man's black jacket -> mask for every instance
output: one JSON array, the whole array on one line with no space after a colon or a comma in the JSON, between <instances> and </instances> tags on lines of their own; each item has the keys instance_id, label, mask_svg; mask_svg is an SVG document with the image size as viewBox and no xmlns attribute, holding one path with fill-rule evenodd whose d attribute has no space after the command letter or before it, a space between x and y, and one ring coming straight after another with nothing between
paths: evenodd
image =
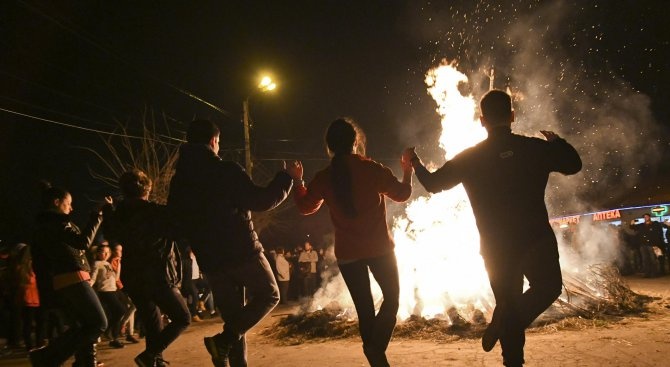
<instances>
[{"instance_id":1,"label":"man's black jacket","mask_svg":"<svg viewBox=\"0 0 670 367\"><path fill-rule=\"evenodd\" d=\"M250 211L266 211L275 208L287 197L292 185L292 178L285 172L279 172L266 188L255 185L239 164L221 160L207 145L186 143L181 147L175 173L171 181L168 205L178 222L182 234L188 241L204 271L213 271L220 267L246 260L263 249L254 228Z\"/></svg>"},{"instance_id":2,"label":"man's black jacket","mask_svg":"<svg viewBox=\"0 0 670 367\"><path fill-rule=\"evenodd\" d=\"M550 172L559 172L565 174L575 174L581 170L582 162L576 150L563 139L558 138L550 142L540 139L512 134L509 128L496 128L489 132L488 138L474 147L465 150L431 174L423 165L415 165L415 171L418 179L428 192L435 193L463 183L471 203L481 239L481 249L482 255L498 251L507 251L532 245L534 239L540 239L554 236L548 220L548 215L544 199L545 189Z\"/></svg>"},{"instance_id":3,"label":"man's black jacket","mask_svg":"<svg viewBox=\"0 0 670 367\"><path fill-rule=\"evenodd\" d=\"M175 239L177 236L174 224L170 217L166 206L139 199L126 199L117 204L113 214L105 213L104 234L110 240L121 243L123 247L122 272L122 280L125 286L134 290L149 289L160 286L179 287L182 279L181 258Z\"/></svg>"}]
</instances>

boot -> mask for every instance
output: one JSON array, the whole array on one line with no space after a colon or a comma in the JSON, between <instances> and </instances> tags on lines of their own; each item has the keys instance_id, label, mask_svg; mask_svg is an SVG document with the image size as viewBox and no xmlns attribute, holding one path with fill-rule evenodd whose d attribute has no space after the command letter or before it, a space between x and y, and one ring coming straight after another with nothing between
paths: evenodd
<instances>
[{"instance_id":1,"label":"boot","mask_svg":"<svg viewBox=\"0 0 670 367\"><path fill-rule=\"evenodd\" d=\"M98 367L104 364L97 362L97 350L96 345L97 344L93 343L81 348L75 352L75 360L72 366L75 367Z\"/></svg>"}]
</instances>

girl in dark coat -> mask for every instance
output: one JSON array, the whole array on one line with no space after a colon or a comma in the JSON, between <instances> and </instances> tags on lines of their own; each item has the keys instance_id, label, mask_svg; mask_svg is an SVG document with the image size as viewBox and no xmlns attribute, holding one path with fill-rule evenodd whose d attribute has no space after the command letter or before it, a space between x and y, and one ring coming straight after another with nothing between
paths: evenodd
<instances>
[{"instance_id":1,"label":"girl in dark coat","mask_svg":"<svg viewBox=\"0 0 670 367\"><path fill-rule=\"evenodd\" d=\"M33 350L28 355L33 366L59 366L71 356L75 355L75 366L97 367L95 344L107 327L107 319L96 294L89 283L90 277L90 267L86 257L86 251L91 245L102 222L102 210L93 213L87 226L82 231L71 220L69 215L72 211L72 196L65 190L45 185L42 200L42 211L38 214L36 231L32 251L34 269L42 302L60 308L70 320L68 330L58 337L50 341L48 346ZM112 204L112 197L105 197L106 204Z\"/></svg>"}]
</instances>

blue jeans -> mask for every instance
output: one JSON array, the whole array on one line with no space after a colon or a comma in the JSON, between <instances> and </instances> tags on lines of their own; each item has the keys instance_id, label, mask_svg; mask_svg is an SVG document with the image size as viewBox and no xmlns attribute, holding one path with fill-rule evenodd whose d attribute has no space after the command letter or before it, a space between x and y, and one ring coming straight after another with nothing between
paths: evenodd
<instances>
[{"instance_id":1,"label":"blue jeans","mask_svg":"<svg viewBox=\"0 0 670 367\"><path fill-rule=\"evenodd\" d=\"M95 292L87 282L80 282L55 291L54 295L59 307L68 319L69 329L59 336L49 342L46 351L53 361L59 365L65 362L70 356L75 355L76 360L95 358L95 344L100 335L108 328L107 320L102 306Z\"/></svg>"},{"instance_id":2,"label":"blue jeans","mask_svg":"<svg viewBox=\"0 0 670 367\"><path fill-rule=\"evenodd\" d=\"M360 332L366 357L372 366L389 366L384 355L390 341L397 319L397 314L399 306L399 277L395 252L379 257L359 260L352 263L340 264L339 269L350 293L358 315ZM383 301L377 314L375 315L374 301L371 293L369 272L371 272L381 289L383 297Z\"/></svg>"},{"instance_id":3,"label":"blue jeans","mask_svg":"<svg viewBox=\"0 0 670 367\"><path fill-rule=\"evenodd\" d=\"M253 257L233 266L226 267L216 271L205 271L206 277L211 287L215 302L221 312L221 317L225 323L223 335L228 338L232 339L233 343L229 357L230 367L242 367L247 366L246 342L245 333L272 311L279 301L280 296L278 287L270 265L263 253L259 253ZM248 298L248 302L244 301Z\"/></svg>"}]
</instances>

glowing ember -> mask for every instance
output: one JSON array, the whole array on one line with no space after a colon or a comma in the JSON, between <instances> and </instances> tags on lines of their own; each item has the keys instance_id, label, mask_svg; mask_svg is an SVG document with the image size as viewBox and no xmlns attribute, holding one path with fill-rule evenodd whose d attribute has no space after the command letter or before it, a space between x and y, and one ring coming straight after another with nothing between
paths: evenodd
<instances>
[{"instance_id":1,"label":"glowing ember","mask_svg":"<svg viewBox=\"0 0 670 367\"><path fill-rule=\"evenodd\" d=\"M427 318L440 317L455 323L454 317L462 317L468 320L480 318L482 312L489 317L495 303L483 262L479 252L479 236L471 206L463 186L459 185L451 190L418 198L407 205L404 215L395 218L392 229L400 275L400 305L398 317L403 320L413 315ZM472 95L464 96L459 89L459 84L468 82L468 78L456 69L456 64L445 62L429 71L426 77L428 91L437 103L437 111L442 118L441 148L445 151L445 158L450 159L463 150L476 144L486 138L486 130L481 126L476 112L477 102ZM612 250L618 241L615 232L605 226L579 226L578 232L582 248L578 252L569 246L558 242L564 279L567 275L571 280L568 287L575 286L582 298L569 297L565 291L557 304L578 307L583 302L603 296L601 291L608 281L594 276L587 268L592 264L611 263L614 257ZM340 275L324 274L324 283L315 295L310 305L305 305L304 312L330 308L342 311L340 317L349 318L356 314L351 299ZM371 283L376 300L381 300L381 293L374 279ZM425 162L431 171L437 168L429 162Z\"/></svg>"},{"instance_id":2,"label":"glowing ember","mask_svg":"<svg viewBox=\"0 0 670 367\"><path fill-rule=\"evenodd\" d=\"M412 315L449 318L448 309L454 308L468 320L476 309L486 312L491 310L494 302L481 256L479 254L479 237L471 207L463 186L459 185L455 188L441 193L420 198L408 204L405 215L394 219L393 232L400 275L401 288L399 318L405 319ZM486 132L475 117L477 103L472 96L463 96L458 89L459 83L467 82L467 77L456 69L455 65L445 63L429 71L426 78L429 92L437 102L437 111L442 117L442 134L439 142L449 158L486 138ZM316 293L310 309L316 310L333 303L345 309L352 309L353 305L341 277L337 276L329 281ZM377 288L372 290L377 298L381 298L381 291Z\"/></svg>"}]
</instances>

